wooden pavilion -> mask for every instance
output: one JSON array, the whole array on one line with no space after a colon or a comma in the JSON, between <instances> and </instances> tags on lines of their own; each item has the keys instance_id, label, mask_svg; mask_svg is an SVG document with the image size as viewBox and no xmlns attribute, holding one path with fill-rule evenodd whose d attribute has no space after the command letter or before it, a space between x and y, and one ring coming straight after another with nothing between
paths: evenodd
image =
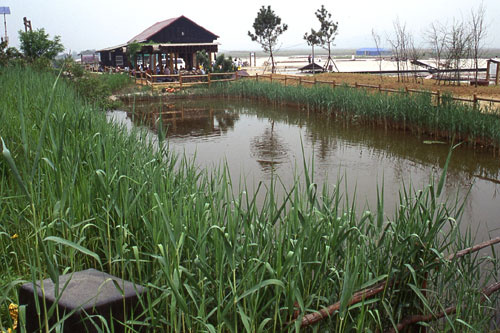
<instances>
[{"instance_id":1,"label":"wooden pavilion","mask_svg":"<svg viewBox=\"0 0 500 333\"><path fill-rule=\"evenodd\" d=\"M101 62L103 66L119 67L132 66L136 69L138 61L144 65L154 69L157 64L164 64L169 67L171 72L175 69L179 69L177 59L182 58L184 61L187 69L197 66L196 56L196 52L204 50L208 53L211 62L214 54L218 52L218 43L214 41L219 37L184 16L181 16L156 23L134 37L124 44L99 50ZM126 48L128 44L135 43L142 43L142 47L135 58L135 64L131 64L127 56Z\"/></svg>"}]
</instances>

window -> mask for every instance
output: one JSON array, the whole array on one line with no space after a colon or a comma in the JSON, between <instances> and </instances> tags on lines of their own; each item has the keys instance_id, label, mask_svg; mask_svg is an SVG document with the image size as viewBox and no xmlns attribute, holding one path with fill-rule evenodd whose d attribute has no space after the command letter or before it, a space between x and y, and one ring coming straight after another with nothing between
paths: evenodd
<instances>
[{"instance_id":1,"label":"window","mask_svg":"<svg viewBox=\"0 0 500 333\"><path fill-rule=\"evenodd\" d=\"M116 55L115 57L116 65L119 66L123 66L123 55Z\"/></svg>"}]
</instances>

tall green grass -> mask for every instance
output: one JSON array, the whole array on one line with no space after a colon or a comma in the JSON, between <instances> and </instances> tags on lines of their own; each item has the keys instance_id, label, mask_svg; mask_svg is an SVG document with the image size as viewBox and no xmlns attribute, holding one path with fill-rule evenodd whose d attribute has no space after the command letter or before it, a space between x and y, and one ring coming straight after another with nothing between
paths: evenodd
<instances>
[{"instance_id":1,"label":"tall green grass","mask_svg":"<svg viewBox=\"0 0 500 333\"><path fill-rule=\"evenodd\" d=\"M416 94L375 92L362 89L355 89L344 86L333 88L327 85L301 86L285 86L279 83L273 83L246 79L235 82L215 85L212 89L199 89L197 93L219 96L232 96L261 99L278 104L294 104L308 109L321 111L351 121L359 121L378 124L387 127L393 127L431 135L436 137L455 138L470 143L491 146L497 149L500 145L500 117L497 110L483 107L475 108L471 105L452 100L449 95L443 95L439 106L429 92Z\"/></svg>"},{"instance_id":2,"label":"tall green grass","mask_svg":"<svg viewBox=\"0 0 500 333\"><path fill-rule=\"evenodd\" d=\"M140 131L128 132L123 128L107 122L104 114L80 98L71 86L51 75L20 69L8 69L0 77L0 135L3 141L3 157L0 161L0 266L2 274L0 290L1 330L12 325L6 312L9 302L17 303L16 290L21 283L50 277L56 280L59 274L90 268L95 268L146 286L148 291L142 299L146 312L135 314L127 323L138 322L148 331L262 332L297 329L302 316L341 300L341 310L314 327L334 331L376 331L392 327L407 315L440 311L451 303L457 303L458 313L435 325L444 330L485 330L497 304L496 296L480 306L479 287L498 279L495 252L486 259L476 256L449 261L442 256L467 246L471 240L459 233L461 203L441 198L442 181L417 190L408 185L400 194L400 204L395 216L385 217L383 184L379 190L377 207L358 216L353 193L346 193L343 179L329 186L316 184L308 171L283 197L275 197L276 180L266 189L263 203L257 204L256 193L233 191L231 178L223 164L215 170L198 170L192 162L172 154L160 143L160 150ZM388 289L375 297L353 306L346 305L354 292L384 280ZM297 309L298 319L293 321Z\"/></svg>"}]
</instances>

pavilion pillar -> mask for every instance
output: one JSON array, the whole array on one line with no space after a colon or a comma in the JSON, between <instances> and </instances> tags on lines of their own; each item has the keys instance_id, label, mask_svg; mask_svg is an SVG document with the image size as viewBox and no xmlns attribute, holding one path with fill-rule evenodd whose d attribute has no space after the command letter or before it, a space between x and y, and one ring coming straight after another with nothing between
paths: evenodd
<instances>
[{"instance_id":1,"label":"pavilion pillar","mask_svg":"<svg viewBox=\"0 0 500 333\"><path fill-rule=\"evenodd\" d=\"M171 73L173 73L174 69L174 61L173 57L174 57L173 53L170 53L169 56L169 61Z\"/></svg>"},{"instance_id":2,"label":"pavilion pillar","mask_svg":"<svg viewBox=\"0 0 500 333\"><path fill-rule=\"evenodd\" d=\"M495 85L498 85L499 83L500 66L500 62L497 62L496 65L496 70Z\"/></svg>"},{"instance_id":3,"label":"pavilion pillar","mask_svg":"<svg viewBox=\"0 0 500 333\"><path fill-rule=\"evenodd\" d=\"M149 67L152 73L154 73L154 57L153 57L154 55L153 54L149 54L150 65Z\"/></svg>"},{"instance_id":4,"label":"pavilion pillar","mask_svg":"<svg viewBox=\"0 0 500 333\"><path fill-rule=\"evenodd\" d=\"M491 61L488 60L487 63L486 78L487 81L489 81L490 77L490 69Z\"/></svg>"},{"instance_id":5,"label":"pavilion pillar","mask_svg":"<svg viewBox=\"0 0 500 333\"><path fill-rule=\"evenodd\" d=\"M176 52L175 55L175 69L178 70L178 52Z\"/></svg>"}]
</instances>

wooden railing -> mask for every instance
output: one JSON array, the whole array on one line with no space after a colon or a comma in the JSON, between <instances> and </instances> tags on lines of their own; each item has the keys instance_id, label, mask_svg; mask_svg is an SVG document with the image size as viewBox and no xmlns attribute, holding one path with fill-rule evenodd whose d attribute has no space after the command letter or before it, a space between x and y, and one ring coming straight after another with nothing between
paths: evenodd
<instances>
[{"instance_id":1,"label":"wooden railing","mask_svg":"<svg viewBox=\"0 0 500 333\"><path fill-rule=\"evenodd\" d=\"M135 82L142 85L150 86L152 90L170 87L181 89L198 85L207 85L210 87L213 82L224 82L237 80L242 77L237 72L219 73L197 74L182 74L184 73L166 75L164 74L155 75L144 72L130 72L130 76L135 79Z\"/></svg>"}]
</instances>

